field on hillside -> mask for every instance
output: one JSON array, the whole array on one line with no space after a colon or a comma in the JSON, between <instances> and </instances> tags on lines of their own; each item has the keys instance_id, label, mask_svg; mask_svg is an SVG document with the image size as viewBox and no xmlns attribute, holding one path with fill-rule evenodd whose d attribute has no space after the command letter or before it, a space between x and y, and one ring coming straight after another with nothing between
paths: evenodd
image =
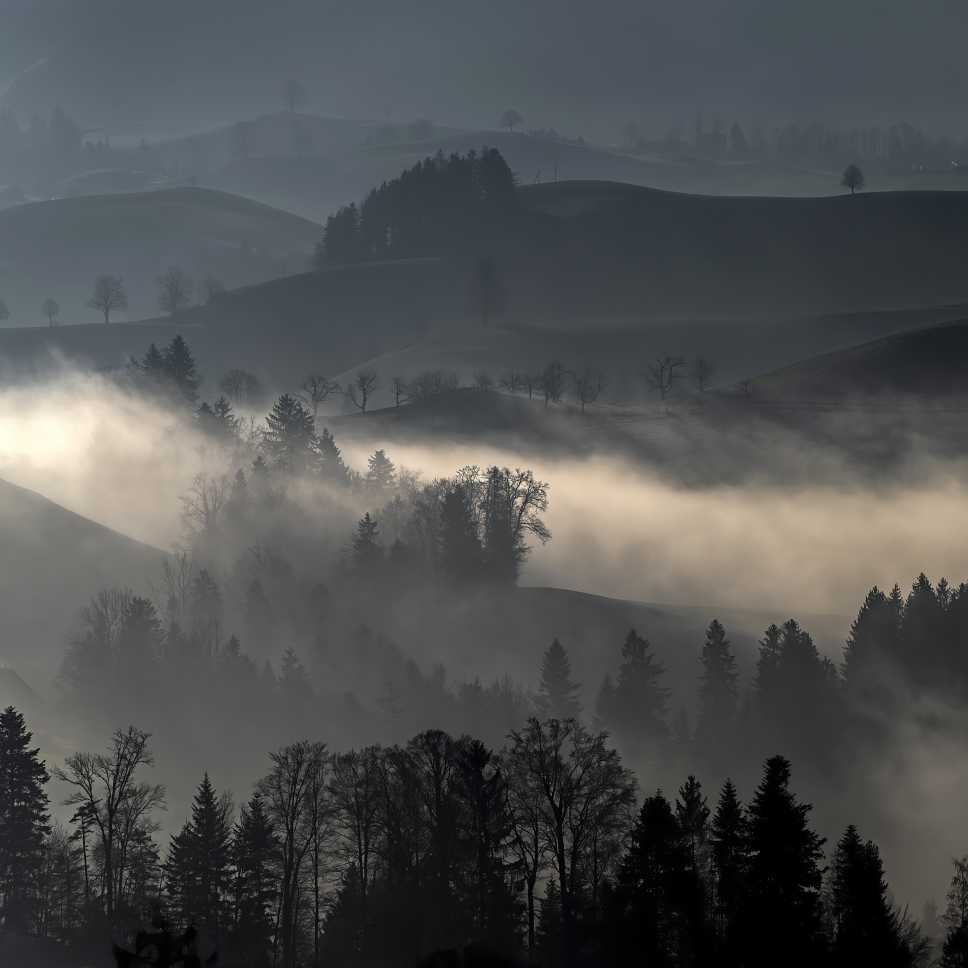
<instances>
[{"instance_id":1,"label":"field on hillside","mask_svg":"<svg viewBox=\"0 0 968 968\"><path fill-rule=\"evenodd\" d=\"M304 270L322 230L312 222L240 197L207 190L186 188L136 193L65 198L25 204L0 211L0 294L11 313L8 324L38 324L46 321L40 307L48 296L60 304L60 321L65 324L97 320L98 312L87 306L96 274L107 273L123 277L128 295L127 317L136 319L157 314L155 277L174 264L200 280L210 274L230 287Z\"/></svg>"}]
</instances>

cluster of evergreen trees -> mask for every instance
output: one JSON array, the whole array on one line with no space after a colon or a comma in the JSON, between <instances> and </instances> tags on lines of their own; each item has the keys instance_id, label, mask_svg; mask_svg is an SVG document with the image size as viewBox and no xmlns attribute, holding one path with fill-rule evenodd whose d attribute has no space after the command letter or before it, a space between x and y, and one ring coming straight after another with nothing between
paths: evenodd
<instances>
[{"instance_id":1,"label":"cluster of evergreen trees","mask_svg":"<svg viewBox=\"0 0 968 968\"><path fill-rule=\"evenodd\" d=\"M476 236L497 224L517 207L514 176L498 150L485 148L479 152L471 151L466 155L453 154L446 158L442 153L422 161L392 180L371 191L359 207L354 204L343 207L327 219L324 237L317 250L317 264L356 262L371 259L407 257L443 253L453 246L466 244L469 235Z\"/></svg>"},{"instance_id":2,"label":"cluster of evergreen trees","mask_svg":"<svg viewBox=\"0 0 968 968\"><path fill-rule=\"evenodd\" d=\"M574 719L528 719L497 752L471 737L426 730L405 744L332 753L320 742L289 743L272 754L265 774L239 811L205 774L196 791L189 816L163 853L157 842L157 813L165 804L165 790L143 779L153 762L148 735L134 728L116 732L105 753L74 753L55 772L70 792L65 802L74 809L70 834L52 830L45 787L49 778L21 715L11 708L0 715L0 910L6 926L72 942L78 950L111 925L131 925L157 896L174 926L196 925L229 965L413 965L435 950L477 945L497 954L543 964L751 965L916 965L929 949L915 925L891 903L878 848L849 826L825 863L823 839L810 826L810 808L790 790L791 764L778 754L768 758L748 806L727 780L712 810L696 777L689 776L672 803L658 790L635 808L636 783L604 733L591 732ZM965 861L958 861L949 897L943 965L959 965L967 929Z\"/></svg>"}]
</instances>

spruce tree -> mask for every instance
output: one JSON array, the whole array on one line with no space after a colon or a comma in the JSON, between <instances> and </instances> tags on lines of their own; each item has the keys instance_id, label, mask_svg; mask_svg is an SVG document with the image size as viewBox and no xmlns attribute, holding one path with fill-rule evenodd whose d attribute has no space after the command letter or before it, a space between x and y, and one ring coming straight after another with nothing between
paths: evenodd
<instances>
[{"instance_id":1,"label":"spruce tree","mask_svg":"<svg viewBox=\"0 0 968 968\"><path fill-rule=\"evenodd\" d=\"M396 478L396 468L383 449L378 449L368 459L368 468L365 480L368 487L383 496L393 488Z\"/></svg>"},{"instance_id":2,"label":"spruce tree","mask_svg":"<svg viewBox=\"0 0 968 968\"><path fill-rule=\"evenodd\" d=\"M186 342L179 333L171 341L163 353L164 373L169 384L175 392L179 396L186 402L193 405L197 402L199 378L194 360Z\"/></svg>"},{"instance_id":3,"label":"spruce tree","mask_svg":"<svg viewBox=\"0 0 968 968\"><path fill-rule=\"evenodd\" d=\"M953 860L954 871L946 899L946 907L943 918L946 932L942 950L941 968L968 968L968 856Z\"/></svg>"},{"instance_id":4,"label":"spruce tree","mask_svg":"<svg viewBox=\"0 0 968 968\"><path fill-rule=\"evenodd\" d=\"M737 678L736 661L724 628L718 621L713 620L708 627L701 655L702 674L700 680L699 707L696 731L696 741L700 749L714 762L718 762L734 735L737 713Z\"/></svg>"},{"instance_id":5,"label":"spruce tree","mask_svg":"<svg viewBox=\"0 0 968 968\"><path fill-rule=\"evenodd\" d=\"M7 707L0 715L0 922L8 928L26 929L30 923L35 884L42 865L44 842L50 831L48 801L44 788L50 778L37 748L31 748L32 734L28 729L22 714L12 707Z\"/></svg>"},{"instance_id":6,"label":"spruce tree","mask_svg":"<svg viewBox=\"0 0 968 968\"><path fill-rule=\"evenodd\" d=\"M317 451L320 476L326 481L342 485L349 483L350 478L348 470L333 436L327 428L324 428L317 441Z\"/></svg>"},{"instance_id":7,"label":"spruce tree","mask_svg":"<svg viewBox=\"0 0 968 968\"><path fill-rule=\"evenodd\" d=\"M293 473L305 471L313 461L316 441L313 417L300 400L289 394L283 394L276 401L266 419L266 427L263 434L263 443L271 464Z\"/></svg>"},{"instance_id":8,"label":"spruce tree","mask_svg":"<svg viewBox=\"0 0 968 968\"><path fill-rule=\"evenodd\" d=\"M665 668L653 657L651 644L633 629L628 632L622 648L622 662L619 669L613 697L613 707L607 722L629 747L648 746L667 738L669 731L667 722L668 708L668 690L660 684Z\"/></svg>"},{"instance_id":9,"label":"spruce tree","mask_svg":"<svg viewBox=\"0 0 968 968\"><path fill-rule=\"evenodd\" d=\"M780 963L796 968L813 968L823 955L823 945L820 918L821 861L823 840L808 826L809 804L800 803L789 788L790 763L780 755L766 761L762 778L749 809L749 847L748 888L744 905L741 943L749 965L762 968Z\"/></svg>"},{"instance_id":10,"label":"spruce tree","mask_svg":"<svg viewBox=\"0 0 968 968\"><path fill-rule=\"evenodd\" d=\"M710 810L700 782L693 775L689 775L686 782L679 788L675 809L676 817L688 845L693 868L701 875L705 869L705 851L709 829Z\"/></svg>"},{"instance_id":11,"label":"spruce tree","mask_svg":"<svg viewBox=\"0 0 968 968\"><path fill-rule=\"evenodd\" d=\"M900 920L887 898L888 889L878 848L872 841L862 842L856 827L850 825L838 843L834 856L831 883L831 912L834 928L832 952L834 966L848 968L863 963L882 965L886 968L901 968L912 963L911 952L899 929Z\"/></svg>"},{"instance_id":12,"label":"spruce tree","mask_svg":"<svg viewBox=\"0 0 968 968\"><path fill-rule=\"evenodd\" d=\"M194 796L190 820L172 840L166 871L172 900L184 924L194 922L217 929L227 921L232 832L231 823L231 804L227 797L219 798L206 772Z\"/></svg>"},{"instance_id":13,"label":"spruce tree","mask_svg":"<svg viewBox=\"0 0 968 968\"><path fill-rule=\"evenodd\" d=\"M710 827L711 855L715 888L715 906L717 926L720 937L728 946L732 925L742 899L748 861L747 845L748 841L746 816L735 787L731 780L727 778L721 791Z\"/></svg>"},{"instance_id":14,"label":"spruce tree","mask_svg":"<svg viewBox=\"0 0 968 968\"><path fill-rule=\"evenodd\" d=\"M270 947L276 896L276 861L277 841L272 823L267 814L263 800L259 794L255 794L241 810L233 835L233 863L235 872L233 948L247 955L253 968L263 968L271 962Z\"/></svg>"},{"instance_id":15,"label":"spruce tree","mask_svg":"<svg viewBox=\"0 0 968 968\"><path fill-rule=\"evenodd\" d=\"M578 697L580 686L572 680L570 662L566 651L556 637L542 656L541 677L536 702L542 717L563 720L580 717L581 705Z\"/></svg>"},{"instance_id":16,"label":"spruce tree","mask_svg":"<svg viewBox=\"0 0 968 968\"><path fill-rule=\"evenodd\" d=\"M353 565L358 574L372 577L378 569L383 557L383 550L379 542L379 528L377 523L367 511L357 524L356 533L352 542Z\"/></svg>"}]
</instances>

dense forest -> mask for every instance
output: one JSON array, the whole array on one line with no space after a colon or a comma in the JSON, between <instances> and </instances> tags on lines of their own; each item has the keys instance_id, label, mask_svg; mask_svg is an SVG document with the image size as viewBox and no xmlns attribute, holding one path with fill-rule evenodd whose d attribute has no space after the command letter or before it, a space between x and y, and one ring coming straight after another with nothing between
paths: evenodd
<instances>
[{"instance_id":1,"label":"dense forest","mask_svg":"<svg viewBox=\"0 0 968 968\"><path fill-rule=\"evenodd\" d=\"M909 592L871 590L857 613L839 665L823 654L795 619L765 629L751 678L744 683L726 627L714 618L697 648L697 676L685 694L673 690L652 643L633 629L610 646L614 670L600 683L577 683L572 672L566 624L544 649L534 691L510 678L449 682L444 667L422 668L392 636L394 610L416 600L433 611L486 594L496 609L508 604L533 544L553 540L543 518L554 488L526 469L467 467L427 484L377 449L361 473L348 466L332 434L317 424L311 387L275 399L262 425L246 424L226 397L200 402L198 373L186 342L179 337L130 364L119 380L193 422L227 470L198 477L182 500L183 539L151 597L121 587L105 589L84 607L63 658L58 687L64 712L111 739L102 752L76 752L51 769L42 762L21 714L10 708L0 720L0 895L4 924L94 953L112 936L130 946L137 926L183 939L188 927L233 965L408 965L437 952L467 948L478 956L547 965L622 964L640 956L657 965L924 964L935 953L950 967L968 959L968 859L956 863L942 937L892 899L877 846L857 832L879 821L878 808L842 796L869 768L896 755L911 706L955 707L968 690L963 653L968 589L918 577ZM156 752L200 778L189 816L161 818L167 791L150 778ZM791 761L800 779L852 811L836 841L824 842L791 785ZM251 769L253 751L275 750L249 791L217 790L209 777ZM937 712L924 727L939 737L957 735L958 720ZM57 824L46 787L52 774L63 794Z\"/></svg>"}]
</instances>

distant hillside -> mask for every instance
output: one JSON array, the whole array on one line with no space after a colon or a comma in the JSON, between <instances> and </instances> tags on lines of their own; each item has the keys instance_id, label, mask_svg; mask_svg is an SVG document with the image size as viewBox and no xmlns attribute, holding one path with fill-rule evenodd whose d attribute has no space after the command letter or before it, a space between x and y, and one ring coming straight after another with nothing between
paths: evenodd
<instances>
[{"instance_id":1,"label":"distant hillside","mask_svg":"<svg viewBox=\"0 0 968 968\"><path fill-rule=\"evenodd\" d=\"M32 681L45 683L59 661L78 610L101 588L121 584L144 592L148 583L156 579L164 553L139 543L57 505L33 492L0 480L0 666L8 664Z\"/></svg>"},{"instance_id":2,"label":"distant hillside","mask_svg":"<svg viewBox=\"0 0 968 968\"><path fill-rule=\"evenodd\" d=\"M763 401L831 403L874 396L900 398L923 404L950 401L954 398L968 399L968 319L955 323L896 334L848 348L814 357L756 378L751 384L755 398Z\"/></svg>"},{"instance_id":3,"label":"distant hillside","mask_svg":"<svg viewBox=\"0 0 968 968\"><path fill-rule=\"evenodd\" d=\"M172 264L199 278L211 274L230 287L304 270L321 231L317 224L241 197L202 189L183 188L158 191L62 198L11 207L0 211L0 293L11 313L10 323L41 323L41 303L49 296L59 301L63 324L98 319L98 313L86 306L96 274L104 273L123 276L128 293L128 318L150 316L157 312L155 277Z\"/></svg>"}]
</instances>

